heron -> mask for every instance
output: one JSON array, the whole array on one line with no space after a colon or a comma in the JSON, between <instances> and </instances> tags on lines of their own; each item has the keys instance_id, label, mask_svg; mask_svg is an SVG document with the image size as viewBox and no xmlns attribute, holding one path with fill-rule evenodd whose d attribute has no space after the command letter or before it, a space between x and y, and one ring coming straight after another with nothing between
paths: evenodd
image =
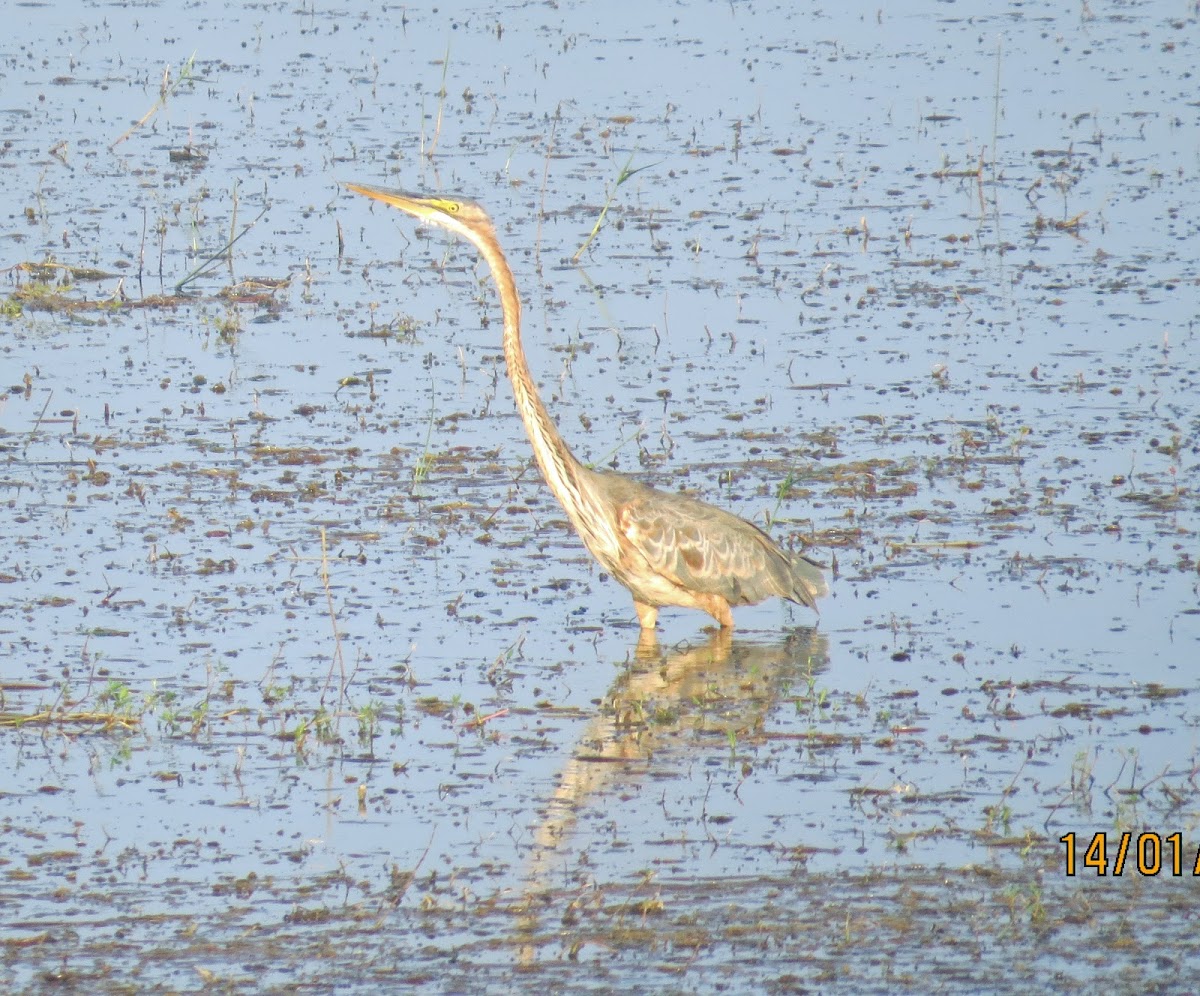
<instances>
[{"instance_id":1,"label":"heron","mask_svg":"<svg viewBox=\"0 0 1200 996\"><path fill-rule=\"evenodd\" d=\"M500 301L503 320L502 347L516 405L544 479L583 542L602 568L630 591L643 636L654 632L661 606L697 609L709 614L725 631L733 628L732 606L756 604L774 595L816 609L816 600L829 592L819 564L810 557L785 551L761 528L722 509L687 495L661 491L615 472L588 468L575 457L545 407L530 371L522 343L520 299L515 280L488 213L474 201L446 195L433 196L360 183L344 183L346 189L401 210L425 223L439 227L471 243L487 264Z\"/></svg>"}]
</instances>

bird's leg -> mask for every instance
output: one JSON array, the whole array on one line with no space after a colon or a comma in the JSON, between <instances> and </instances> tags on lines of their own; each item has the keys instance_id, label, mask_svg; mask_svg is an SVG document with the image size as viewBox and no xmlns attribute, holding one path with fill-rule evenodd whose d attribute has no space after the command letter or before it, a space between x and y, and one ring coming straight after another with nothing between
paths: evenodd
<instances>
[{"instance_id":1,"label":"bird's leg","mask_svg":"<svg viewBox=\"0 0 1200 996\"><path fill-rule=\"evenodd\" d=\"M735 627L729 601L717 594L696 594L697 607L706 612L718 622L723 629L731 629Z\"/></svg>"},{"instance_id":2,"label":"bird's leg","mask_svg":"<svg viewBox=\"0 0 1200 996\"><path fill-rule=\"evenodd\" d=\"M642 630L654 630L656 626L658 610L657 607L647 604L634 598L634 605Z\"/></svg>"}]
</instances>

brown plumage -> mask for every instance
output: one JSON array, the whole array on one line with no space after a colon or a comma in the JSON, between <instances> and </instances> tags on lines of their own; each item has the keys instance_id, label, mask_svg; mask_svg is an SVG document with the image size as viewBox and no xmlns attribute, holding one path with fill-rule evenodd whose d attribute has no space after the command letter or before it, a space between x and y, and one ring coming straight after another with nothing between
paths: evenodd
<instances>
[{"instance_id":1,"label":"brown plumage","mask_svg":"<svg viewBox=\"0 0 1200 996\"><path fill-rule=\"evenodd\" d=\"M516 403L544 478L587 547L606 570L631 591L642 630L655 628L659 607L670 605L701 609L726 628L733 627L731 606L754 604L774 595L815 608L815 600L828 590L819 565L805 556L786 553L760 528L714 506L683 495L662 492L615 473L587 469L574 457L542 403L527 365L521 341L519 294L489 216L476 202L451 197L418 195L381 187L348 183L346 188L398 208L423 221L440 226L472 243L488 264L503 310L503 349Z\"/></svg>"}]
</instances>

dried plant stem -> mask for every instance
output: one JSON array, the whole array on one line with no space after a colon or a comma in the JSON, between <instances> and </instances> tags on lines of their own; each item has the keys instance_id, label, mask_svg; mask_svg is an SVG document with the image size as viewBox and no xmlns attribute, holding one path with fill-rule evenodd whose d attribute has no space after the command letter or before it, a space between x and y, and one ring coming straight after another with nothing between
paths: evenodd
<instances>
[{"instance_id":1,"label":"dried plant stem","mask_svg":"<svg viewBox=\"0 0 1200 996\"><path fill-rule=\"evenodd\" d=\"M135 131L149 121L152 116L165 106L167 99L185 82L195 80L192 71L196 55L195 51L181 67L178 77L174 83L170 83L170 68L169 64L165 67L158 101L135 123L109 146L110 152L123 142Z\"/></svg>"},{"instance_id":2,"label":"dried plant stem","mask_svg":"<svg viewBox=\"0 0 1200 996\"><path fill-rule=\"evenodd\" d=\"M324 706L326 696L332 683L335 664L338 668L341 680L339 698L346 692L346 671L340 634L330 584L326 533L325 526L320 528L321 548L321 565L320 574L327 601L327 606L334 639L334 653L332 657L325 687L320 701Z\"/></svg>"}]
</instances>

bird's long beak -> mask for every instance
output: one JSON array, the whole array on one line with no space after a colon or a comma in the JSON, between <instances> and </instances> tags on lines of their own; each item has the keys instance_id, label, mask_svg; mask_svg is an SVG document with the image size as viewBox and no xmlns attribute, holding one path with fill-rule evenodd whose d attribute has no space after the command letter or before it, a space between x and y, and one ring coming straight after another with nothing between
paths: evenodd
<instances>
[{"instance_id":1,"label":"bird's long beak","mask_svg":"<svg viewBox=\"0 0 1200 996\"><path fill-rule=\"evenodd\" d=\"M408 205L420 200L420 196L396 189L351 182L343 182L342 186L349 190L406 210Z\"/></svg>"},{"instance_id":2,"label":"bird's long beak","mask_svg":"<svg viewBox=\"0 0 1200 996\"><path fill-rule=\"evenodd\" d=\"M428 218L437 208L437 199L396 189L344 181L341 185L351 191L382 202L420 218Z\"/></svg>"}]
</instances>

